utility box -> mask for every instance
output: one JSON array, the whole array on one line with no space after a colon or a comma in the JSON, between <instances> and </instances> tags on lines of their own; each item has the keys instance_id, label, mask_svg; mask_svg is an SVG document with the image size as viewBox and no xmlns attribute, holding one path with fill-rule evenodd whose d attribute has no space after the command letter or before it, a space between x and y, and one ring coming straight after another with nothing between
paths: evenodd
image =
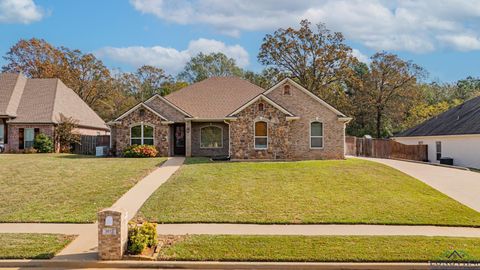
<instances>
[{"instance_id":1,"label":"utility box","mask_svg":"<svg viewBox=\"0 0 480 270\"><path fill-rule=\"evenodd\" d=\"M98 212L98 252L100 260L121 260L127 248L128 234L128 219L126 210L122 209L108 208Z\"/></svg>"}]
</instances>

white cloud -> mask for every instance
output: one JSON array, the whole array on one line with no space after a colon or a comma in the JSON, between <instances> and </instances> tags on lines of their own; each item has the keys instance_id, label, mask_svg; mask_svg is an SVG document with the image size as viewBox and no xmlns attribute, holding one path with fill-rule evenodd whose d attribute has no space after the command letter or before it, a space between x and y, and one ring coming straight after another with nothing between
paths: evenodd
<instances>
[{"instance_id":1,"label":"white cloud","mask_svg":"<svg viewBox=\"0 0 480 270\"><path fill-rule=\"evenodd\" d=\"M353 48L352 51L352 55L358 59L360 61L364 63L370 63L370 58L357 49Z\"/></svg>"},{"instance_id":2,"label":"white cloud","mask_svg":"<svg viewBox=\"0 0 480 270\"><path fill-rule=\"evenodd\" d=\"M108 58L118 62L125 63L137 67L144 65L151 65L160 67L166 70L168 73L175 74L182 70L191 57L196 55L201 52L206 53L221 52L231 58L235 59L237 64L241 67L246 67L249 63L249 54L244 48L239 45L227 45L220 41L200 38L189 42L187 49L180 51L174 48L158 46L148 47L139 46L123 47L119 48L113 47L105 47L96 52L97 56L104 58Z\"/></svg>"},{"instance_id":3,"label":"white cloud","mask_svg":"<svg viewBox=\"0 0 480 270\"><path fill-rule=\"evenodd\" d=\"M450 47L459 50L477 50L476 36L480 36L480 6L478 1L466 0L299 0L295 1L287 0L228 0L130 0L134 8L143 13L152 14L163 20L180 24L202 24L211 26L221 33L233 36L238 36L244 31L271 31L280 27L297 26L300 20L306 18L315 23L324 22L331 30L343 32L347 38L361 43L370 48L378 50L402 50L414 52L427 52L446 47Z\"/></svg>"},{"instance_id":4,"label":"white cloud","mask_svg":"<svg viewBox=\"0 0 480 270\"><path fill-rule=\"evenodd\" d=\"M44 12L31 0L0 0L0 23L20 23L27 24L32 22L41 20L44 16Z\"/></svg>"}]
</instances>

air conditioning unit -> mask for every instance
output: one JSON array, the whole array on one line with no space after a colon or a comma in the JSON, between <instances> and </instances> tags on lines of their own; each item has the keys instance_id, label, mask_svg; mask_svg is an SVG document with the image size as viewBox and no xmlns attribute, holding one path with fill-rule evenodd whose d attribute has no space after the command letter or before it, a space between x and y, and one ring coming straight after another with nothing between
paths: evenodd
<instances>
[{"instance_id":1,"label":"air conditioning unit","mask_svg":"<svg viewBox=\"0 0 480 270\"><path fill-rule=\"evenodd\" d=\"M107 156L108 152L108 147L106 146L97 146L96 149L96 157L102 157Z\"/></svg>"}]
</instances>

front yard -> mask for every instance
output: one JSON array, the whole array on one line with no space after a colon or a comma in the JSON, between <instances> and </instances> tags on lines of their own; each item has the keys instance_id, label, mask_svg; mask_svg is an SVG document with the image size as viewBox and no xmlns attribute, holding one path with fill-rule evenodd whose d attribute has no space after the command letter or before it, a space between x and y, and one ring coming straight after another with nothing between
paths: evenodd
<instances>
[{"instance_id":1,"label":"front yard","mask_svg":"<svg viewBox=\"0 0 480 270\"><path fill-rule=\"evenodd\" d=\"M21 154L13 155L1 154L0 159L0 222L95 222L97 210L110 206L139 180L163 162L165 158L141 159L111 158L96 158L89 156L84 156L64 154Z\"/></svg>"},{"instance_id":2,"label":"front yard","mask_svg":"<svg viewBox=\"0 0 480 270\"><path fill-rule=\"evenodd\" d=\"M1 259L47 259L51 258L73 240L74 236L69 236L53 234L28 234L24 233L8 234L4 233L0 235L0 258Z\"/></svg>"},{"instance_id":3,"label":"front yard","mask_svg":"<svg viewBox=\"0 0 480 270\"><path fill-rule=\"evenodd\" d=\"M313 262L416 262L461 260L462 261L480 261L480 238L429 237L409 236L246 236L224 235L217 236L199 235L191 235L161 249L158 259L163 260L239 261L290 261ZM455 249L460 256L452 254Z\"/></svg>"},{"instance_id":4,"label":"front yard","mask_svg":"<svg viewBox=\"0 0 480 270\"><path fill-rule=\"evenodd\" d=\"M480 214L428 186L420 181L389 167L373 162L355 159L332 161L208 163L201 159L190 159L179 171L155 192L142 208L138 218L163 223L206 222L247 223L311 223L418 224L480 226Z\"/></svg>"}]
</instances>

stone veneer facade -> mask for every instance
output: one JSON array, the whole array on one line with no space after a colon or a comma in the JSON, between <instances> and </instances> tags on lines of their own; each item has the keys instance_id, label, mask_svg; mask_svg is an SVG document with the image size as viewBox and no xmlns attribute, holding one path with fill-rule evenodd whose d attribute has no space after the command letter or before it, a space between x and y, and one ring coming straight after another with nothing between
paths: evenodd
<instances>
[{"instance_id":1,"label":"stone veneer facade","mask_svg":"<svg viewBox=\"0 0 480 270\"><path fill-rule=\"evenodd\" d=\"M116 155L121 156L123 149L130 145L130 127L143 123L145 125L149 125L154 127L154 144L159 152L159 156L169 156L169 140L170 142L169 133L169 125L162 123L163 119L149 110L141 106L126 116L118 123L113 124L111 127L112 148L114 149ZM143 109L144 115L142 116L140 112Z\"/></svg>"},{"instance_id":2,"label":"stone veneer facade","mask_svg":"<svg viewBox=\"0 0 480 270\"><path fill-rule=\"evenodd\" d=\"M291 121L291 131L289 134L288 139L291 143L289 151L294 159L344 159L345 123L339 120L337 115L332 111L304 92L293 85L289 84L290 88L290 95L284 95L283 91L285 84L283 84L274 89L266 95L271 99L296 116L300 116L300 119ZM310 149L310 123L313 121L323 122L324 141L322 149Z\"/></svg>"},{"instance_id":3,"label":"stone veneer facade","mask_svg":"<svg viewBox=\"0 0 480 270\"><path fill-rule=\"evenodd\" d=\"M210 122L206 123L202 122L201 123L197 122L192 122L191 128L192 130L192 143L191 141L192 153L191 151L192 156L229 156L229 126L223 122ZM218 127L222 129L222 135L223 140L222 147L218 148L201 148L200 140L201 132L201 128L209 126L214 126Z\"/></svg>"},{"instance_id":4,"label":"stone veneer facade","mask_svg":"<svg viewBox=\"0 0 480 270\"><path fill-rule=\"evenodd\" d=\"M260 99L243 110L236 115L237 119L230 123L230 136L231 158L234 159L292 159L290 148L289 136L291 128L291 121L287 121L284 113L266 102ZM254 126L256 121L263 121L267 122L267 128L268 142L267 149L255 149L254 144ZM259 103L264 103L264 111L258 111Z\"/></svg>"}]
</instances>

